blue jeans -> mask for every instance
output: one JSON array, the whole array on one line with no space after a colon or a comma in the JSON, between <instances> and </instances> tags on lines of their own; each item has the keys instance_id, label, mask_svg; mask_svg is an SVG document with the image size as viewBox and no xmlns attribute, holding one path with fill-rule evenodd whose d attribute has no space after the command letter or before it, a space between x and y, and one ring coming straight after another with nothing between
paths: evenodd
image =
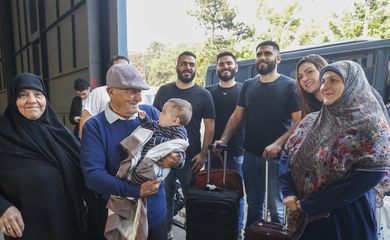
<instances>
[{"instance_id":1,"label":"blue jeans","mask_svg":"<svg viewBox=\"0 0 390 240\"><path fill-rule=\"evenodd\" d=\"M177 169L171 168L170 172L164 181L165 187L166 200L167 212L167 221L166 219L168 233L172 228L174 208L174 196L176 189L176 179L179 179L181 185L184 198L185 202L187 201L188 191L191 184L192 176L192 169L193 163L191 159L186 159L184 167L181 169Z\"/></svg>"},{"instance_id":2,"label":"blue jeans","mask_svg":"<svg viewBox=\"0 0 390 240\"><path fill-rule=\"evenodd\" d=\"M227 159L227 165L228 169L236 170L241 177L242 180L243 178L243 173L242 168L244 157L244 155L240 154L238 155L233 156L228 156ZM243 222L244 216L244 198L243 196L240 200L238 226L238 230L240 234L244 228L244 220ZM222 168L221 164L218 162L213 162L211 166L212 170L214 168Z\"/></svg>"},{"instance_id":3,"label":"blue jeans","mask_svg":"<svg viewBox=\"0 0 390 240\"><path fill-rule=\"evenodd\" d=\"M257 220L263 218L263 211L265 176L265 161L262 157L246 152L244 157L243 170L245 188L247 195L248 212L246 227L247 228ZM283 206L282 197L279 184L279 159L273 159L269 161L269 169L268 206L272 222L283 223Z\"/></svg>"}]
</instances>

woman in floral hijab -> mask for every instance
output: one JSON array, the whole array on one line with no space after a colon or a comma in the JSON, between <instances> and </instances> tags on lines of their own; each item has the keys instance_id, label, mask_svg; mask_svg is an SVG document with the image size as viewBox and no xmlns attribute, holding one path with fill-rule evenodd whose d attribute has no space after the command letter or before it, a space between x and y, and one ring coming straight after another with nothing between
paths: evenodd
<instances>
[{"instance_id":1,"label":"woman in floral hijab","mask_svg":"<svg viewBox=\"0 0 390 240\"><path fill-rule=\"evenodd\" d=\"M302 121L288 141L283 153L290 161L289 171L280 177L284 201L289 211L289 234L291 239L301 239L332 240L343 239L364 240L377 239L375 213L375 195L380 197L389 185L387 179L390 168L390 131L385 115L380 104L376 99L371 90L363 70L357 63L349 61L340 61L326 66L321 70L320 77L322 84L320 92L323 96L324 105L320 111L307 115Z\"/></svg>"}]
</instances>

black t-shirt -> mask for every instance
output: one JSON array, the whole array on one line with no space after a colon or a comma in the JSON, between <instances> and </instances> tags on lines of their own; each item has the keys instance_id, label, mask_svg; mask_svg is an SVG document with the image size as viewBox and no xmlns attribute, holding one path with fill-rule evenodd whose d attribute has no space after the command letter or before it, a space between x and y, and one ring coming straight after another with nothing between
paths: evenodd
<instances>
[{"instance_id":1,"label":"black t-shirt","mask_svg":"<svg viewBox=\"0 0 390 240\"><path fill-rule=\"evenodd\" d=\"M155 97L153 105L156 108L161 111L163 106L165 102L171 98L180 98L186 100L191 103L193 110L192 118L190 122L185 126L187 130L189 141L189 146L186 152L189 154L188 158L191 158L200 152L201 148L200 131L201 122L202 118L208 119L212 118L213 119L215 118L215 114L213 101L211 95L208 91L197 85L195 85L188 89L180 89L177 87L175 82L173 82L160 87Z\"/></svg>"},{"instance_id":2,"label":"black t-shirt","mask_svg":"<svg viewBox=\"0 0 390 240\"><path fill-rule=\"evenodd\" d=\"M244 147L246 151L258 155L262 155L265 147L271 144L288 130L291 125L291 113L296 112L300 110L300 101L296 89L295 80L283 75L271 83L262 83L257 75L255 78L246 80L243 85L239 98L238 105L245 108L245 119L246 123L245 130L245 136Z\"/></svg>"},{"instance_id":3,"label":"black t-shirt","mask_svg":"<svg viewBox=\"0 0 390 240\"><path fill-rule=\"evenodd\" d=\"M214 101L215 110L216 114L215 121L215 129L214 140L220 139L222 135L228 121L231 115L234 111L237 105L238 98L243 84L238 82L232 87L228 88L223 88L218 84L207 87L206 89L210 91ZM228 154L231 155L243 154L244 152L243 146L244 138L244 121L239 127L228 143Z\"/></svg>"},{"instance_id":4,"label":"black t-shirt","mask_svg":"<svg viewBox=\"0 0 390 240\"><path fill-rule=\"evenodd\" d=\"M318 100L313 94L308 94L308 104L311 108L313 112L320 111L323 105L323 102Z\"/></svg>"}]
</instances>

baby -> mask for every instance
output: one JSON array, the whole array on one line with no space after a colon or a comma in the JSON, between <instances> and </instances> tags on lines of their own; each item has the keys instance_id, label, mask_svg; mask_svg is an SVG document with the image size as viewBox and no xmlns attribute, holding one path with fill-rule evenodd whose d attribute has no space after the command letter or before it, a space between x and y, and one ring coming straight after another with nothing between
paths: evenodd
<instances>
[{"instance_id":1,"label":"baby","mask_svg":"<svg viewBox=\"0 0 390 240\"><path fill-rule=\"evenodd\" d=\"M185 151L188 145L187 132L184 126L190 122L192 115L192 106L188 101L177 98L171 98L164 105L158 121L152 121L144 111L139 110L138 114L141 125L133 134L121 142L122 146L129 152L129 156L121 166L117 175L121 178L125 178L132 183L141 184L147 180L159 178L165 178L169 171L169 166L163 162L162 158L167 155L174 152L179 154L181 161L179 168L183 166L186 158ZM134 141L132 141L137 134L142 138L143 145L138 143L138 153L134 153ZM127 161L131 160L131 166ZM126 168L121 170L122 165ZM127 169L126 176L124 174Z\"/></svg>"}]
</instances>

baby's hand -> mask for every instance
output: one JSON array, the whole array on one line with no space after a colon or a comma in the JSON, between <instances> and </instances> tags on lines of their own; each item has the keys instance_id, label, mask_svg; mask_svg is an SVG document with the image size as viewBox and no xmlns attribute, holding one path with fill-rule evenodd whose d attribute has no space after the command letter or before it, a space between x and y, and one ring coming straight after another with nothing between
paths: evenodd
<instances>
[{"instance_id":1,"label":"baby's hand","mask_svg":"<svg viewBox=\"0 0 390 240\"><path fill-rule=\"evenodd\" d=\"M181 162L180 158L178 153L170 153L158 161L160 166L164 167L165 168L177 167L180 166Z\"/></svg>"},{"instance_id":2,"label":"baby's hand","mask_svg":"<svg viewBox=\"0 0 390 240\"><path fill-rule=\"evenodd\" d=\"M146 115L146 112L139 109L137 109L139 118L142 119L144 119Z\"/></svg>"}]
</instances>

